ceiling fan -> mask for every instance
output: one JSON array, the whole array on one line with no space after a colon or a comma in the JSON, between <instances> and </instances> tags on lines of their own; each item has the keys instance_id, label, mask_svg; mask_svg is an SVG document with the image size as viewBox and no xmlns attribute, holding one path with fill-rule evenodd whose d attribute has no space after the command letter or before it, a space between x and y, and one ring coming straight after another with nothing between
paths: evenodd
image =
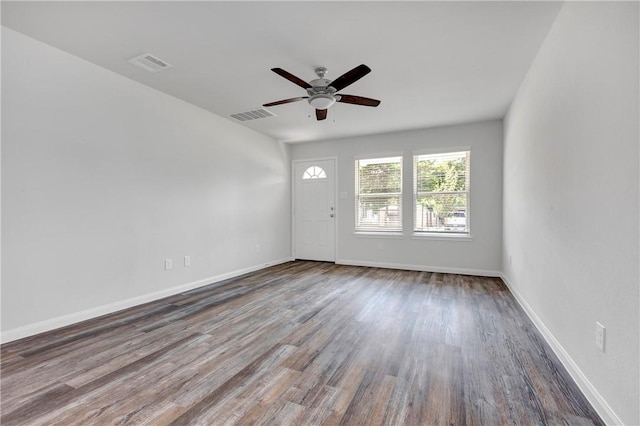
<instances>
[{"instance_id":1,"label":"ceiling fan","mask_svg":"<svg viewBox=\"0 0 640 426\"><path fill-rule=\"evenodd\" d=\"M376 107L380 104L379 100L359 96L336 93L363 77L372 70L365 65L361 64L332 81L325 78L328 69L324 67L319 67L315 69L318 78L313 80L308 83L292 74L280 68L271 68L272 71L306 90L308 96L299 97L282 100L269 103L262 105L266 107L280 105L307 99L308 103L316 109L316 117L318 121L326 119L327 115L327 109L332 106L335 102L339 102L365 106Z\"/></svg>"}]
</instances>

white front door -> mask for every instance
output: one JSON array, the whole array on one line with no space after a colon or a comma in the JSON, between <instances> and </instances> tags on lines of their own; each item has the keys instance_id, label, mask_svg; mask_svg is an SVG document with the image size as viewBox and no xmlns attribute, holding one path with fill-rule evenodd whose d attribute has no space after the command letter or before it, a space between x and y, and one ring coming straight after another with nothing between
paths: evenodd
<instances>
[{"instance_id":1,"label":"white front door","mask_svg":"<svg viewBox=\"0 0 640 426\"><path fill-rule=\"evenodd\" d=\"M296 259L314 260L335 262L335 160L305 161L295 162L294 171L294 251Z\"/></svg>"}]
</instances>

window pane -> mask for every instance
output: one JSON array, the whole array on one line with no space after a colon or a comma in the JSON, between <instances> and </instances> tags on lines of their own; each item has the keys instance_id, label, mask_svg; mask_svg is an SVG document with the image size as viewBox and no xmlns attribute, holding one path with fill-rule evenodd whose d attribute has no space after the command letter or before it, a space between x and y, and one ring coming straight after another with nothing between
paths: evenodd
<instances>
[{"instance_id":1,"label":"window pane","mask_svg":"<svg viewBox=\"0 0 640 426\"><path fill-rule=\"evenodd\" d=\"M310 166L303 174L302 180L311 179L322 179L326 178L326 174L324 170L321 168L317 166Z\"/></svg>"},{"instance_id":2,"label":"window pane","mask_svg":"<svg viewBox=\"0 0 640 426\"><path fill-rule=\"evenodd\" d=\"M464 233L468 232L466 209L467 199L467 194L435 194L423 195L418 193L415 212L415 231L440 232L460 232Z\"/></svg>"},{"instance_id":3,"label":"window pane","mask_svg":"<svg viewBox=\"0 0 640 426\"><path fill-rule=\"evenodd\" d=\"M470 153L466 151L440 154L414 156L414 186L415 192L414 205L415 231L423 232L469 233L468 213L469 177L469 163Z\"/></svg>"},{"instance_id":4,"label":"window pane","mask_svg":"<svg viewBox=\"0 0 640 426\"><path fill-rule=\"evenodd\" d=\"M416 156L417 191L422 192L461 191L466 191L467 181L466 182L467 160L466 152L454 153L446 155L432 155Z\"/></svg>"},{"instance_id":5,"label":"window pane","mask_svg":"<svg viewBox=\"0 0 640 426\"><path fill-rule=\"evenodd\" d=\"M398 158L391 158L387 159L379 159L375 162L372 160L360 160L359 171L359 183L360 193L380 193L401 192L402 179L401 168L401 163Z\"/></svg>"},{"instance_id":6,"label":"window pane","mask_svg":"<svg viewBox=\"0 0 640 426\"><path fill-rule=\"evenodd\" d=\"M359 160L355 161L356 195L356 230L401 230L402 178L402 157Z\"/></svg>"},{"instance_id":7,"label":"window pane","mask_svg":"<svg viewBox=\"0 0 640 426\"><path fill-rule=\"evenodd\" d=\"M401 230L401 218L400 199L399 195L361 195L359 199L358 210L358 229L381 230Z\"/></svg>"}]
</instances>

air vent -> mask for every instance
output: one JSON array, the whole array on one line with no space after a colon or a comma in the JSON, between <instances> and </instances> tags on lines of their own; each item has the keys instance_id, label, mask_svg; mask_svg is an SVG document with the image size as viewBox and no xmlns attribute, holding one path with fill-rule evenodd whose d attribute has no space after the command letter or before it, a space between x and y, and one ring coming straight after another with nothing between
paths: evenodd
<instances>
[{"instance_id":1,"label":"air vent","mask_svg":"<svg viewBox=\"0 0 640 426\"><path fill-rule=\"evenodd\" d=\"M259 109L255 110L232 114L229 116L239 121L247 121L259 119L263 118L277 116L269 111L265 109Z\"/></svg>"},{"instance_id":2,"label":"air vent","mask_svg":"<svg viewBox=\"0 0 640 426\"><path fill-rule=\"evenodd\" d=\"M147 71L155 73L169 68L173 66L162 60L148 53L127 60L131 63Z\"/></svg>"}]
</instances>

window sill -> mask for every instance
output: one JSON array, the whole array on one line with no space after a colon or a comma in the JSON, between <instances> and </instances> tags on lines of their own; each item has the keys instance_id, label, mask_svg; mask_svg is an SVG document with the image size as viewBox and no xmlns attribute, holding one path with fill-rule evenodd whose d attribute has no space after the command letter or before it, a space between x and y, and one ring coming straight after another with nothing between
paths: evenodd
<instances>
[{"instance_id":1,"label":"window sill","mask_svg":"<svg viewBox=\"0 0 640 426\"><path fill-rule=\"evenodd\" d=\"M352 234L357 237L374 238L385 238L400 239L404 238L403 232L399 231L386 231L388 232L380 231L356 231Z\"/></svg>"},{"instance_id":2,"label":"window sill","mask_svg":"<svg viewBox=\"0 0 640 426\"><path fill-rule=\"evenodd\" d=\"M417 240L426 240L449 241L471 242L474 238L469 234L440 233L414 232L411 238Z\"/></svg>"}]
</instances>

